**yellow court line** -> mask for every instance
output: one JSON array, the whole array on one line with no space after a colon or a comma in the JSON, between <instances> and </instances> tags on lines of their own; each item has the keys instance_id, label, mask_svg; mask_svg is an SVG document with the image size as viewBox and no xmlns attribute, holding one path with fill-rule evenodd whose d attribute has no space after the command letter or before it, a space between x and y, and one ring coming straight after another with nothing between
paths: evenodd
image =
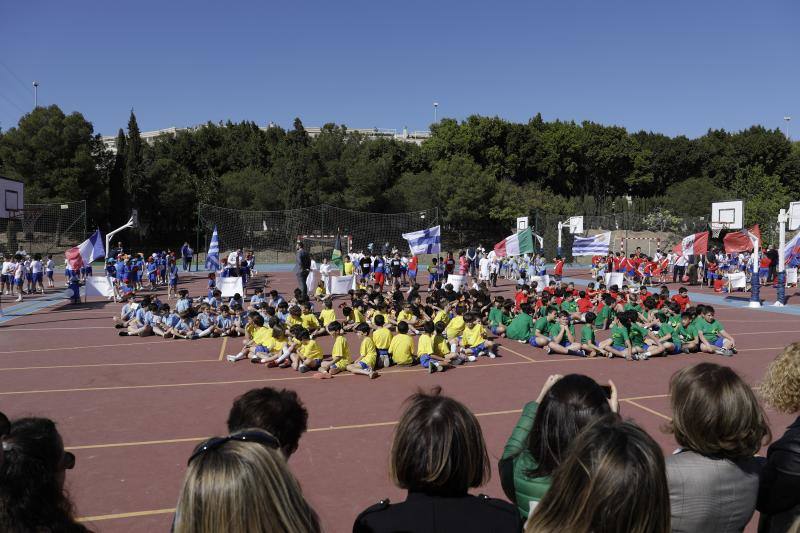
<instances>
[{"instance_id":1,"label":"yellow court line","mask_svg":"<svg viewBox=\"0 0 800 533\"><path fill-rule=\"evenodd\" d=\"M504 345L500 345L500 349L506 350L528 361L532 362L536 362L538 361L528 356L522 354Z\"/></svg>"},{"instance_id":2,"label":"yellow court line","mask_svg":"<svg viewBox=\"0 0 800 533\"><path fill-rule=\"evenodd\" d=\"M624 399L623 401L627 403L635 406L641 409L668 421L672 420L671 418L659 412L642 405L632 400Z\"/></svg>"},{"instance_id":3,"label":"yellow court line","mask_svg":"<svg viewBox=\"0 0 800 533\"><path fill-rule=\"evenodd\" d=\"M101 367L132 366L163 365L175 364L219 362L215 359L198 359L196 360L162 361L150 362L113 363L82 364L78 365L33 366L27 367L18 367L0 368L0 372L10 371L31 370L56 369L78 368Z\"/></svg>"},{"instance_id":4,"label":"yellow court line","mask_svg":"<svg viewBox=\"0 0 800 533\"><path fill-rule=\"evenodd\" d=\"M75 331L91 329L103 329L107 330L110 328L107 326L80 326L82 327L67 328L63 327L43 328L15 328L10 332L17 332L40 331L63 331L61 330Z\"/></svg>"},{"instance_id":5,"label":"yellow court line","mask_svg":"<svg viewBox=\"0 0 800 533\"><path fill-rule=\"evenodd\" d=\"M222 361L225 355L225 351L227 344L227 342L229 337L224 337L219 353L218 361Z\"/></svg>"},{"instance_id":6,"label":"yellow court line","mask_svg":"<svg viewBox=\"0 0 800 533\"><path fill-rule=\"evenodd\" d=\"M93 516L76 518L76 521L81 522L91 522L108 520L125 518L170 514L175 512L175 508L171 508L169 509L162 509L142 511Z\"/></svg>"},{"instance_id":7,"label":"yellow court line","mask_svg":"<svg viewBox=\"0 0 800 533\"><path fill-rule=\"evenodd\" d=\"M55 351L78 350L97 348L102 348L137 345L143 345L163 343L167 343L166 339L162 339L157 341L144 341L112 344L63 347L34 349L5 351L0 351L0 354L12 354L23 353L44 352Z\"/></svg>"}]
</instances>

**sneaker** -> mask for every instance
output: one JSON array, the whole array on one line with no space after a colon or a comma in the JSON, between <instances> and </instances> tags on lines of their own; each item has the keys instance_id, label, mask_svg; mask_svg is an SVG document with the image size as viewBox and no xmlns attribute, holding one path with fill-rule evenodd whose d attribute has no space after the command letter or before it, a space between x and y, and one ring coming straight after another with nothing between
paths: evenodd
<instances>
[{"instance_id":1,"label":"sneaker","mask_svg":"<svg viewBox=\"0 0 800 533\"><path fill-rule=\"evenodd\" d=\"M279 366L279 364L275 361L270 361L265 365L269 368L275 368Z\"/></svg>"},{"instance_id":2,"label":"sneaker","mask_svg":"<svg viewBox=\"0 0 800 533\"><path fill-rule=\"evenodd\" d=\"M523 340L519 340L516 342L523 344L527 344L528 342Z\"/></svg>"},{"instance_id":3,"label":"sneaker","mask_svg":"<svg viewBox=\"0 0 800 533\"><path fill-rule=\"evenodd\" d=\"M551 352L551 348L548 346L546 346L542 348L546 354L550 354Z\"/></svg>"},{"instance_id":4,"label":"sneaker","mask_svg":"<svg viewBox=\"0 0 800 533\"><path fill-rule=\"evenodd\" d=\"M123 331L119 331L118 334L120 336L127 336L129 335L127 331L121 330Z\"/></svg>"},{"instance_id":5,"label":"sneaker","mask_svg":"<svg viewBox=\"0 0 800 533\"><path fill-rule=\"evenodd\" d=\"M391 361L388 355L385 355L381 357L381 360L384 368L387 368L391 366Z\"/></svg>"},{"instance_id":6,"label":"sneaker","mask_svg":"<svg viewBox=\"0 0 800 533\"><path fill-rule=\"evenodd\" d=\"M445 366L441 364L437 364L436 367L436 371L439 372L443 372L447 369L446 368Z\"/></svg>"},{"instance_id":7,"label":"sneaker","mask_svg":"<svg viewBox=\"0 0 800 533\"><path fill-rule=\"evenodd\" d=\"M287 368L291 367L291 360L287 359L278 365L281 368Z\"/></svg>"},{"instance_id":8,"label":"sneaker","mask_svg":"<svg viewBox=\"0 0 800 533\"><path fill-rule=\"evenodd\" d=\"M493 351L489 351L488 354L489 358L493 359L497 357L497 354Z\"/></svg>"},{"instance_id":9,"label":"sneaker","mask_svg":"<svg viewBox=\"0 0 800 533\"><path fill-rule=\"evenodd\" d=\"M261 357L254 357L250 359L250 362L254 364L261 364L263 361Z\"/></svg>"},{"instance_id":10,"label":"sneaker","mask_svg":"<svg viewBox=\"0 0 800 533\"><path fill-rule=\"evenodd\" d=\"M373 370L368 374L369 379L375 379L379 377L381 375Z\"/></svg>"},{"instance_id":11,"label":"sneaker","mask_svg":"<svg viewBox=\"0 0 800 533\"><path fill-rule=\"evenodd\" d=\"M428 367L427 369L429 374L435 373L436 371L436 366L431 362L428 363Z\"/></svg>"},{"instance_id":12,"label":"sneaker","mask_svg":"<svg viewBox=\"0 0 800 533\"><path fill-rule=\"evenodd\" d=\"M651 357L651 353L648 351L647 351L639 355L641 355L641 360L647 360Z\"/></svg>"},{"instance_id":13,"label":"sneaker","mask_svg":"<svg viewBox=\"0 0 800 533\"><path fill-rule=\"evenodd\" d=\"M472 362L473 362L477 361L477 357L473 355L471 355L467 357L467 361Z\"/></svg>"},{"instance_id":14,"label":"sneaker","mask_svg":"<svg viewBox=\"0 0 800 533\"><path fill-rule=\"evenodd\" d=\"M299 372L301 373L305 373L309 371L309 368L305 365L300 365L298 369Z\"/></svg>"},{"instance_id":15,"label":"sneaker","mask_svg":"<svg viewBox=\"0 0 800 533\"><path fill-rule=\"evenodd\" d=\"M244 359L245 355L240 353L236 353L238 354L232 354L226 355L226 357L227 361L232 362L236 362L240 360Z\"/></svg>"},{"instance_id":16,"label":"sneaker","mask_svg":"<svg viewBox=\"0 0 800 533\"><path fill-rule=\"evenodd\" d=\"M487 354L488 353L484 350L481 350L477 355L479 356L477 357L486 356Z\"/></svg>"}]
</instances>

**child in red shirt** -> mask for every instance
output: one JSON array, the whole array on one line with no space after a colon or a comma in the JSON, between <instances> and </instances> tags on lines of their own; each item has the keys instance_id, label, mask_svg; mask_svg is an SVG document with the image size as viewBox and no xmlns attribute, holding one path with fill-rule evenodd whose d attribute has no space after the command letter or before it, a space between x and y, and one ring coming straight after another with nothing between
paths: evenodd
<instances>
[{"instance_id":1,"label":"child in red shirt","mask_svg":"<svg viewBox=\"0 0 800 533\"><path fill-rule=\"evenodd\" d=\"M560 281L563 275L564 261L559 255L555 259L554 277L556 281Z\"/></svg>"},{"instance_id":2,"label":"child in red shirt","mask_svg":"<svg viewBox=\"0 0 800 533\"><path fill-rule=\"evenodd\" d=\"M686 308L690 305L690 300L688 295L688 291L685 287L681 287L678 292L678 294L673 296L670 301L676 302L680 307L681 312L684 312Z\"/></svg>"}]
</instances>

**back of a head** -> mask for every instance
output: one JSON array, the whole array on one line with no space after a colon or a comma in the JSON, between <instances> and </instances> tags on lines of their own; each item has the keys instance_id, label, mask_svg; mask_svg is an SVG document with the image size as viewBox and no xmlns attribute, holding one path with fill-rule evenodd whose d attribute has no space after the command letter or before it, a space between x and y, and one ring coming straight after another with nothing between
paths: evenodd
<instances>
[{"instance_id":1,"label":"back of a head","mask_svg":"<svg viewBox=\"0 0 800 533\"><path fill-rule=\"evenodd\" d=\"M406 409L401 418L396 429L392 446L390 472L391 476L398 487L413 491L442 495L463 495L471 488L482 486L490 477L490 466L481 428L475 416L462 403L441 394L441 388L435 387L430 394L419 392L408 398Z\"/></svg>"},{"instance_id":2,"label":"back of a head","mask_svg":"<svg viewBox=\"0 0 800 533\"><path fill-rule=\"evenodd\" d=\"M290 471L283 455L279 450L257 442L245 442L232 440L196 455L189 463L176 510L174 528L175 533L215 533L222 531L233 533L268 533L277 531L289 533L311 533L320 531L318 518L304 498L298 483Z\"/></svg>"},{"instance_id":3,"label":"back of a head","mask_svg":"<svg viewBox=\"0 0 800 533\"><path fill-rule=\"evenodd\" d=\"M528 442L528 449L538 464L536 469L526 473L532 477L540 477L550 475L560 463L575 438L582 429L600 417L611 412L607 397L597 382L588 376L577 374L568 374L556 382L548 391L538 408Z\"/></svg>"},{"instance_id":4,"label":"back of a head","mask_svg":"<svg viewBox=\"0 0 800 533\"><path fill-rule=\"evenodd\" d=\"M800 342L795 342L786 347L769 366L763 380L759 385L758 390L765 402L781 412L791 414L800 412Z\"/></svg>"},{"instance_id":5,"label":"back of a head","mask_svg":"<svg viewBox=\"0 0 800 533\"><path fill-rule=\"evenodd\" d=\"M632 422L623 421L616 414L609 414L599 419L579 434L569 452L554 473L550 489L534 511L525 533L569 532L574 533L666 533L670 531L670 503L663 455L659 447L649 435Z\"/></svg>"},{"instance_id":6,"label":"back of a head","mask_svg":"<svg viewBox=\"0 0 800 533\"><path fill-rule=\"evenodd\" d=\"M751 387L739 377L732 368L711 363L701 363L679 370L671 377L670 390L673 418L667 429L673 433L678 444L683 448L707 456L734 460L752 457L760 449L763 442L770 439L770 432L765 415Z\"/></svg>"},{"instance_id":7,"label":"back of a head","mask_svg":"<svg viewBox=\"0 0 800 533\"><path fill-rule=\"evenodd\" d=\"M267 387L250 390L235 400L229 414L227 422L229 432L233 432L248 428L257 428L266 431L278 439L284 453L287 458L297 450L300 438L307 428L308 413L295 391L286 389L279 390Z\"/></svg>"},{"instance_id":8,"label":"back of a head","mask_svg":"<svg viewBox=\"0 0 800 533\"><path fill-rule=\"evenodd\" d=\"M87 531L84 527L74 522L72 515L72 506L63 489L64 469L63 462L64 454L63 443L53 421L45 418L21 418L7 425L8 432L2 438L0 468L0 530L9 532L38 531Z\"/></svg>"}]
</instances>

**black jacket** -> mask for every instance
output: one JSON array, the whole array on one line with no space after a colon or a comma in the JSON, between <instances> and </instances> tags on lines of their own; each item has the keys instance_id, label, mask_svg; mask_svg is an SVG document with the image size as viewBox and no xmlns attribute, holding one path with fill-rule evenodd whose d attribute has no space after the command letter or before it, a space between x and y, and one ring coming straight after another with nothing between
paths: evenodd
<instances>
[{"instance_id":1,"label":"black jacket","mask_svg":"<svg viewBox=\"0 0 800 533\"><path fill-rule=\"evenodd\" d=\"M388 500L384 500L362 512L357 518L353 527L353 533L484 533L519 533L522 529L523 523L513 504L483 495L473 496L468 494L453 497L437 496L414 492L409 492L406 501L398 504L390 504Z\"/></svg>"},{"instance_id":2,"label":"black jacket","mask_svg":"<svg viewBox=\"0 0 800 533\"><path fill-rule=\"evenodd\" d=\"M768 447L767 461L762 471L757 504L757 509L761 514L759 525L759 533L766 532L774 533L787 531L795 519L800 516L800 417L798 417L781 438Z\"/></svg>"}]
</instances>

